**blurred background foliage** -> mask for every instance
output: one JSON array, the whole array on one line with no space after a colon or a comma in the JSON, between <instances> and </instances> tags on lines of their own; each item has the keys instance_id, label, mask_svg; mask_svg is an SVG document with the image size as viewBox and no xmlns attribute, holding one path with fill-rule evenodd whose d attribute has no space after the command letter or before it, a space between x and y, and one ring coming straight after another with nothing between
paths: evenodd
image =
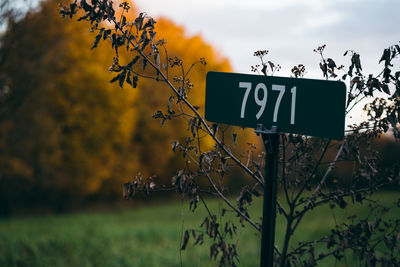
<instances>
[{"instance_id":1,"label":"blurred background foliage","mask_svg":"<svg viewBox=\"0 0 400 267\"><path fill-rule=\"evenodd\" d=\"M63 20L57 11L59 1L43 1L38 8L29 12L21 19L11 19L5 31L1 36L0 51L0 214L5 215L20 211L35 210L63 211L91 201L108 201L121 199L122 184L140 172L145 176L156 175L158 182L169 185L171 176L181 163L179 158L172 153L171 144L188 128L185 122L166 123L161 129L159 121L150 118L155 111L162 108L170 96L168 89L154 80L140 79L136 90L130 87L122 89L109 82L113 75L106 70L113 62L112 54L104 44L91 51L94 36L86 23ZM221 56L198 36L188 37L183 28L166 19L160 18L157 23L159 35L172 42L166 44L169 57L178 56L189 64L205 56L209 64L205 67L195 69L191 74L192 81L195 85L192 95L197 105L202 106L204 97L205 77L207 70L230 71L229 61ZM130 60L129 55L121 53L120 60Z\"/></svg>"},{"instance_id":2,"label":"blurred background foliage","mask_svg":"<svg viewBox=\"0 0 400 267\"><path fill-rule=\"evenodd\" d=\"M137 89L126 86L122 89L115 83L108 83L115 76L106 69L113 64L112 52L102 41L97 49L91 50L95 35L89 32L88 24L69 20L63 20L57 12L59 0L42 1L38 7L22 16L11 17L4 32L0 36L0 217L28 212L61 212L101 203L112 203L122 199L122 185L140 172L144 177L156 175L155 181L160 184L170 185L172 176L185 164L183 158L172 151L171 143L178 139L184 143L184 136L191 136L185 120L167 121L160 129L160 121L151 118L156 111L165 109L171 94L167 86L155 80L140 78ZM207 71L232 71L229 62L199 36L188 36L183 28L164 18L158 18L156 28L158 35L167 41L168 57L172 58L176 56L182 59L186 68L204 56L209 64L194 69L191 73L191 82L195 85L190 94L193 104L204 107L205 79ZM259 146L253 153L253 146L249 144L258 141L252 130L234 129L222 126L218 130L226 133L225 142L233 143L233 132L238 140L234 148L250 160L257 160L257 155L263 148ZM381 152L381 164L388 166L399 160L400 146L387 137L374 141ZM231 190L239 189L246 181L241 174L233 169L225 178ZM343 162L332 176L343 177L339 182L345 181L353 167ZM130 54L120 51L120 61L124 64L131 60ZM179 76L179 69L170 70L170 77Z\"/></svg>"}]
</instances>

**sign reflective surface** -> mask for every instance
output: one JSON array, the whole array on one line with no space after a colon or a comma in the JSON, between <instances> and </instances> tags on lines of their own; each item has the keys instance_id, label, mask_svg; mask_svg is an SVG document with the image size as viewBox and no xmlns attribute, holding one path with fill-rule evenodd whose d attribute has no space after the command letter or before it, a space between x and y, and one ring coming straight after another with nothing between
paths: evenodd
<instances>
[{"instance_id":1,"label":"sign reflective surface","mask_svg":"<svg viewBox=\"0 0 400 267\"><path fill-rule=\"evenodd\" d=\"M344 82L296 78L289 78L218 72L208 72L206 80L206 90L205 117L208 121L245 127L256 128L259 123L268 129L275 125L278 132L293 133L339 140L344 136L346 89Z\"/></svg>"}]
</instances>

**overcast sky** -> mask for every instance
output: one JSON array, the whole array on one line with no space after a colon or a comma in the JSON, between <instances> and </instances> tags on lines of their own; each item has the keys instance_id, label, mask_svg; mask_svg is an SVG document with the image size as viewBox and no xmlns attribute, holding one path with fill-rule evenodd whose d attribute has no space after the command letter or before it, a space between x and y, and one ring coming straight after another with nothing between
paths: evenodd
<instances>
[{"instance_id":1,"label":"overcast sky","mask_svg":"<svg viewBox=\"0 0 400 267\"><path fill-rule=\"evenodd\" d=\"M320 45L327 44L325 56L333 58L338 66L342 64L348 66L350 62L350 57L343 57L345 50L353 50L361 54L361 61L365 75L372 73L376 74L383 68L378 63L384 48L394 44L399 44L400 38L400 0L133 0L134 6L142 12L154 17L164 16L185 27L188 35L200 35L220 53L228 58L232 64L235 72L250 73L251 66L260 63L252 54L257 50L270 50L267 60L281 65L282 69L276 76L290 76L290 71L293 66L301 63L305 65L307 71L306 78L315 78L324 79L319 67L320 57L312 50ZM363 117L361 109L353 112L352 119L346 118L346 125ZM38 0L32 0L33 4Z\"/></svg>"},{"instance_id":2,"label":"overcast sky","mask_svg":"<svg viewBox=\"0 0 400 267\"><path fill-rule=\"evenodd\" d=\"M189 35L200 34L224 55L229 58L236 72L250 73L250 66L258 63L257 59L252 56L255 50L270 50L268 59L281 65L283 70L276 75L283 76L288 76L292 67L300 63L305 63L309 78L323 78L318 68L320 59L317 54L313 53L313 49L322 44L327 44L326 56L334 59L338 65L343 64L347 66L351 58L344 58L343 53L349 49L357 51L361 54L361 61L366 71L374 72L378 70L378 64L383 49L400 41L400 0L246 0L141 0L136 0L136 7L154 17L163 16L170 18L178 24L185 26Z\"/></svg>"}]
</instances>

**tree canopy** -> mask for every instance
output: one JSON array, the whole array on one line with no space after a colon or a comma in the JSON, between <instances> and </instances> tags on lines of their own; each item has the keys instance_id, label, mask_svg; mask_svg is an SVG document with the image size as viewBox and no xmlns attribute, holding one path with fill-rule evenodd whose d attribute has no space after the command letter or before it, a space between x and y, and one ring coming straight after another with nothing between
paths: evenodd
<instances>
[{"instance_id":1,"label":"tree canopy","mask_svg":"<svg viewBox=\"0 0 400 267\"><path fill-rule=\"evenodd\" d=\"M38 10L30 12L21 20L10 22L6 31L1 38L0 53L0 185L2 209L6 212L16 205L50 205L57 209L63 209L63 203L74 202L78 203L88 196L121 197L122 184L140 171L147 175L158 175L158 179L167 181L179 159L171 151L171 144L187 126L182 123L165 124L163 131L159 131L160 125L157 120L150 120L153 114L169 96L169 91L160 89L163 85L152 80L139 80L139 90L126 85L121 90L116 83L108 84L114 75L103 72L105 68L113 63L113 57L106 45L100 44L98 48L91 50L94 35L88 29L88 25L74 21L67 23L57 14L58 1L43 1ZM177 42L166 43L170 57L178 56L191 62L205 56L211 64L192 71L191 76L196 85L193 91L199 106L204 95L204 78L208 69L226 71L230 69L229 61L217 54L200 36L188 37L183 28L162 17L158 22L159 34ZM119 61L128 60L121 51Z\"/></svg>"}]
</instances>

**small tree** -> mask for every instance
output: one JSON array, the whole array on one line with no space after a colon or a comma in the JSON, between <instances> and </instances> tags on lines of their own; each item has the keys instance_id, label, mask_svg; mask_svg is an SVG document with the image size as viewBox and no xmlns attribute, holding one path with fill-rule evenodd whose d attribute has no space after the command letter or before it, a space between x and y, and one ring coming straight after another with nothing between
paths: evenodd
<instances>
[{"instance_id":1,"label":"small tree","mask_svg":"<svg viewBox=\"0 0 400 267\"><path fill-rule=\"evenodd\" d=\"M395 70L395 61L400 54L400 47L396 44L385 49L379 63L383 62L383 71L377 75L364 76L359 53L349 50L343 55L350 57L350 67L337 66L334 60L325 56L325 44L314 50L321 58L320 67L325 78L342 80L348 83L346 115L365 99L373 99L364 109L368 115L368 120L349 127L343 140L339 142L291 134L280 134L279 185L283 200L277 202L277 210L286 222L283 245L275 247L275 264L282 266L300 265L313 266L327 257L334 257L339 260L349 251L353 252L361 264L372 266L379 264L386 266L396 266L400 264L399 250L400 220L382 217L388 210L372 197L374 193L388 186L397 186L400 181L399 169L397 165L383 170L379 166L379 153L372 148L370 141L390 131L397 143L399 138L400 100L400 71ZM219 125L208 123L200 113L200 107L193 105L190 96L193 86L188 75L196 65L207 65L203 57L187 68L179 58L169 58L165 40L156 38L156 20L142 12L133 20L129 19L130 6L128 2L120 2L118 15L113 3L107 0L76 1L66 6L60 6L59 12L64 17L72 17L79 13L79 19L91 22L91 31L96 33L92 49L96 47L100 41L109 40L116 57L109 70L116 74L111 83L118 82L122 88L127 83L136 89L140 78L154 79L168 86L172 92L165 109L156 111L153 117L163 124L172 119L186 119L188 126L188 135L172 144L173 151L182 155L186 163L172 179L172 189L182 196L190 198L190 209L194 212L200 202L209 213L201 224L202 231L185 230L181 250L186 249L189 239L193 238L195 244L202 244L206 236L210 241L210 256L219 261L219 266L236 266L239 260L236 245L227 238L236 232L237 222L229 221L220 226L218 217L225 215L227 209L222 209L220 214L214 214L208 209L204 194L210 194L222 199L230 210L236 214L240 224L247 225L261 232L260 222L249 215L248 209L255 197L259 197L264 181L262 173L263 159L252 157L253 146L245 156L234 152L233 145L240 136ZM370 212L364 216L356 214L343 223L337 223L330 234L315 240L292 244L290 240L308 212L322 207L331 209L346 208L349 201L368 204ZM233 169L239 170L253 181L243 187L235 204L228 198L222 182L225 174ZM142 190L146 193L167 188L156 184L151 178L145 179L140 177L124 185L124 196L129 199ZM267 60L268 50L254 52L261 63L252 67L252 71L265 75L272 75L281 67ZM341 162L351 162L353 166L349 180L333 177L334 170ZM125 65L119 63L118 52L124 48L133 55L131 61ZM297 78L305 76L305 67L300 64L292 68L292 75ZM169 77L171 67L180 69L180 76ZM389 94L389 98L375 98L377 91ZM215 147L205 150L207 144L211 139ZM400 198L395 205L400 207ZM200 180L208 181L205 186Z\"/></svg>"}]
</instances>

